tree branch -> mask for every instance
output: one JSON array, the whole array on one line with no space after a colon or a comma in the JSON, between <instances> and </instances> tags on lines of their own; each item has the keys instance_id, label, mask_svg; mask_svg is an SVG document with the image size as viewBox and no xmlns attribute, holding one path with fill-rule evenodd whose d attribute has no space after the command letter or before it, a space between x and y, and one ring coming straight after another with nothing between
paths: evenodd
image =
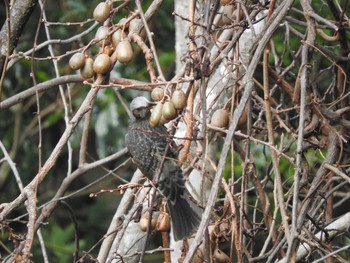
<instances>
[{"instance_id":1,"label":"tree branch","mask_svg":"<svg viewBox=\"0 0 350 263\"><path fill-rule=\"evenodd\" d=\"M0 72L4 71L5 60L8 58L8 54L12 54L13 51L16 46L19 39L22 33L22 31L29 18L31 13L36 6L37 0L22 0L20 1L13 1L13 4L11 8L10 17L10 21L11 26L10 30L11 34L9 38L9 31L8 33L7 23L5 23L0 32Z\"/></svg>"}]
</instances>

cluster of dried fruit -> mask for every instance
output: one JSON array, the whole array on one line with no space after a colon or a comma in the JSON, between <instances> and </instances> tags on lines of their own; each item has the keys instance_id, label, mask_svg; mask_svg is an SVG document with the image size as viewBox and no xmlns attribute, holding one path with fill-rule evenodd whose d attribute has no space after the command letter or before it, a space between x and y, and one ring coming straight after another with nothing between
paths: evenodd
<instances>
[{"instance_id":1,"label":"cluster of dried fruit","mask_svg":"<svg viewBox=\"0 0 350 263\"><path fill-rule=\"evenodd\" d=\"M152 90L151 96L152 100L157 102L156 106L153 108L152 113L150 119L150 125L154 127L159 123L163 124L168 122L173 119L177 116L178 112L185 108L187 101L185 93L181 90L176 90L169 96L165 96L164 88L157 87ZM229 112L225 109L217 109L213 114L211 118L211 125L218 128L223 129L227 129L229 124ZM225 133L220 131L216 134L220 136L225 136Z\"/></svg>"},{"instance_id":2,"label":"cluster of dried fruit","mask_svg":"<svg viewBox=\"0 0 350 263\"><path fill-rule=\"evenodd\" d=\"M158 229L156 230L160 232L165 232L169 231L170 227L170 216L169 214L165 212L161 212L158 217L153 214L152 217L150 226L150 230ZM149 222L149 213L147 212L145 212L141 217L139 224L140 230L146 233Z\"/></svg>"},{"instance_id":3,"label":"cluster of dried fruit","mask_svg":"<svg viewBox=\"0 0 350 263\"><path fill-rule=\"evenodd\" d=\"M133 57L133 50L129 39L124 31L134 23L126 23L126 19L122 19L118 24L110 27L105 25L98 28L95 35L95 41L100 47L100 53L93 59L87 54L79 52L74 54L71 58L69 62L70 67L74 70L80 70L81 76L85 79L91 78L96 74L106 74L110 72L117 60L121 63L127 63L131 61ZM101 2L95 7L93 14L94 19L98 22L103 23L109 18L112 10L112 3ZM133 19L137 22L140 19Z\"/></svg>"},{"instance_id":4,"label":"cluster of dried fruit","mask_svg":"<svg viewBox=\"0 0 350 263\"><path fill-rule=\"evenodd\" d=\"M80 70L80 74L85 80L93 77L97 74L108 74L112 69L117 60L121 63L127 63L131 61L133 57L133 50L126 30L133 32L141 31L137 29L141 23L140 19L135 18L128 22L125 18L119 21L118 25L107 26L105 22L109 19L113 8L111 2L101 2L94 8L93 16L96 21L105 24L98 28L95 35L95 42L100 48L100 52L94 59L87 54L79 52L74 54L71 58L69 62L70 67L74 70ZM152 112L150 120L150 125L155 126L159 123L166 123L175 118L182 109L186 106L187 100L185 93L181 90L175 90L170 96L165 94L163 88L155 87L151 94L152 99L157 102ZM213 113L211 120L211 125L219 128L226 129L229 123L229 114L227 110L223 109L218 109ZM219 135L224 135L224 133L218 132Z\"/></svg>"},{"instance_id":5,"label":"cluster of dried fruit","mask_svg":"<svg viewBox=\"0 0 350 263\"><path fill-rule=\"evenodd\" d=\"M175 90L172 94L169 100L164 100L169 97L165 95L164 91L161 87L157 87L152 90L151 97L157 103L152 112L150 119L150 125L154 127L159 123L163 124L168 122L176 117L178 112L176 111L184 109L187 101L185 93L181 90Z\"/></svg>"}]
</instances>

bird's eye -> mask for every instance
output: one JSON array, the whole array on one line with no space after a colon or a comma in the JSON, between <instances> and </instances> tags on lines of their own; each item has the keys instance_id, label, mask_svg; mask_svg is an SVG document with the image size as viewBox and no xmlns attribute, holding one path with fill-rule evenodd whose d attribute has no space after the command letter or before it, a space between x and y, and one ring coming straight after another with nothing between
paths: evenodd
<instances>
[{"instance_id":1,"label":"bird's eye","mask_svg":"<svg viewBox=\"0 0 350 263\"><path fill-rule=\"evenodd\" d=\"M135 117L139 117L140 115L140 110L139 109L135 109L134 111L133 109L133 114Z\"/></svg>"}]
</instances>

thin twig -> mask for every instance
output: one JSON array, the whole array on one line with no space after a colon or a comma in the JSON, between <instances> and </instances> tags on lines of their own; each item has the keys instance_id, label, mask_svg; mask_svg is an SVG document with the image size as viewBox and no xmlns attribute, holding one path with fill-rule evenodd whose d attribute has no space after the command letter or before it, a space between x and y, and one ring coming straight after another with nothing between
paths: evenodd
<instances>
[{"instance_id":1,"label":"thin twig","mask_svg":"<svg viewBox=\"0 0 350 263\"><path fill-rule=\"evenodd\" d=\"M64 91L62 85L59 85L59 89L63 106L64 110L64 120L67 127L69 123L69 107L68 107ZM73 150L71 146L70 142L68 139L67 146L68 152L67 165L68 169L67 170L67 175L69 176L72 170L72 160ZM58 68L58 61L53 59L52 62L54 67L56 78L60 77L59 69ZM39 3L41 8L41 12L43 20L45 21L47 20L43 1L40 0ZM44 22L44 27L47 39L50 41L51 37L48 26ZM48 49L51 57L55 57L53 46L49 44Z\"/></svg>"},{"instance_id":2,"label":"thin twig","mask_svg":"<svg viewBox=\"0 0 350 263\"><path fill-rule=\"evenodd\" d=\"M146 31L147 37L150 44L154 59L155 60L158 72L159 75L162 81L165 81L165 77L162 70L157 54L155 44L154 46L153 38L148 26L147 21L144 15L140 1L141 0L136 0L136 5L140 14L141 19L143 23L144 27ZM156 0L158 1L153 1L151 5L148 10L152 9L151 8L155 9L159 8L159 7L162 2L162 0Z\"/></svg>"},{"instance_id":3,"label":"thin twig","mask_svg":"<svg viewBox=\"0 0 350 263\"><path fill-rule=\"evenodd\" d=\"M305 114L306 108L307 92L307 88L309 84L309 48L307 44L302 47L302 64L300 72L300 95L298 96L300 100L299 123L298 132L297 149L296 166L294 177L293 199L292 218L291 235L288 237L287 236L288 246L286 258L288 259L295 260L295 247L297 244L297 238L300 233L301 229L301 224L298 224L298 218L300 218L299 194L300 188L300 180L302 173L302 165L304 133ZM306 42L310 43L314 42L316 36L314 20L310 16L306 15L313 10L309 2L302 0L301 4L305 13L305 16L307 20L307 40ZM302 217L305 215L301 215Z\"/></svg>"},{"instance_id":4,"label":"thin twig","mask_svg":"<svg viewBox=\"0 0 350 263\"><path fill-rule=\"evenodd\" d=\"M5 160L6 160L10 167L16 179L16 181L20 191L24 190L23 189L23 184L20 176L15 163L13 161L7 151L1 140L0 141L0 148L4 155Z\"/></svg>"},{"instance_id":5,"label":"thin twig","mask_svg":"<svg viewBox=\"0 0 350 263\"><path fill-rule=\"evenodd\" d=\"M281 212L282 222L287 239L290 240L290 233L286 208L284 200L283 189L283 184L281 175L279 167L279 162L277 152L271 151L272 160L275 177L275 182L277 198L279 208ZM264 98L266 114L266 121L267 125L268 135L269 144L274 145L274 132L272 119L272 115L270 101L270 96L268 68L268 64L269 50L266 48L263 55L264 67L263 75L264 77Z\"/></svg>"},{"instance_id":6,"label":"thin twig","mask_svg":"<svg viewBox=\"0 0 350 263\"><path fill-rule=\"evenodd\" d=\"M342 172L336 167L328 163L326 163L325 162L324 167L330 170L341 177L342 178L349 183L350 183L350 177L346 174Z\"/></svg>"}]
</instances>

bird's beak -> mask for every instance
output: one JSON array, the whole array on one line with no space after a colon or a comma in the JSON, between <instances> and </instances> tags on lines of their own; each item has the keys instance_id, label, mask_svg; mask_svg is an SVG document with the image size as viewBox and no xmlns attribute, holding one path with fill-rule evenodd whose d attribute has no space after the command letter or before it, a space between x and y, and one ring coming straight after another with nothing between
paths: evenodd
<instances>
[{"instance_id":1,"label":"bird's beak","mask_svg":"<svg viewBox=\"0 0 350 263\"><path fill-rule=\"evenodd\" d=\"M155 102L149 101L148 105L148 109L152 109L157 103Z\"/></svg>"}]
</instances>

